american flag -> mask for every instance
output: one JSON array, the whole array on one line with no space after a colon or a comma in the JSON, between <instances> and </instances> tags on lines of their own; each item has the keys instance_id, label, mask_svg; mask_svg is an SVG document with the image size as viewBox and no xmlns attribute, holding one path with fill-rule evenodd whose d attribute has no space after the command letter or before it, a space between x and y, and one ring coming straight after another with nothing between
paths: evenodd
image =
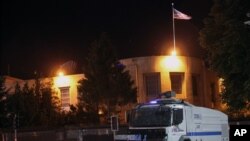
<instances>
[{"instance_id":1,"label":"american flag","mask_svg":"<svg viewBox=\"0 0 250 141\"><path fill-rule=\"evenodd\" d=\"M186 20L190 20L191 18L191 16L189 16L175 9L173 9L173 18L176 19Z\"/></svg>"}]
</instances>

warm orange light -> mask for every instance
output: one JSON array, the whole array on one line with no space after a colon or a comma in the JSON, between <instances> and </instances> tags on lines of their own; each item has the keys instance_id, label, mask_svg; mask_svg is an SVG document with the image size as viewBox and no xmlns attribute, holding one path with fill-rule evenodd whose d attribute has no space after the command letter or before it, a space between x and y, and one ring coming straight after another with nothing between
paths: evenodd
<instances>
[{"instance_id":1,"label":"warm orange light","mask_svg":"<svg viewBox=\"0 0 250 141\"><path fill-rule=\"evenodd\" d=\"M61 72L58 73L59 76L55 78L55 85L58 87L66 87L70 85L70 81L69 77L65 76L63 76L65 75Z\"/></svg>"},{"instance_id":2,"label":"warm orange light","mask_svg":"<svg viewBox=\"0 0 250 141\"><path fill-rule=\"evenodd\" d=\"M219 93L222 93L225 89L224 83L224 79L223 78L219 78L218 82L219 80Z\"/></svg>"},{"instance_id":3,"label":"warm orange light","mask_svg":"<svg viewBox=\"0 0 250 141\"><path fill-rule=\"evenodd\" d=\"M180 66L180 62L178 58L174 55L172 56L170 56L166 61L166 65L170 68L176 69L177 68Z\"/></svg>"},{"instance_id":4,"label":"warm orange light","mask_svg":"<svg viewBox=\"0 0 250 141\"><path fill-rule=\"evenodd\" d=\"M172 56L176 56L176 50L173 50L171 53Z\"/></svg>"},{"instance_id":5,"label":"warm orange light","mask_svg":"<svg viewBox=\"0 0 250 141\"><path fill-rule=\"evenodd\" d=\"M102 109L99 109L98 112L99 115L103 115L104 113Z\"/></svg>"},{"instance_id":6,"label":"warm orange light","mask_svg":"<svg viewBox=\"0 0 250 141\"><path fill-rule=\"evenodd\" d=\"M167 56L161 61L161 65L164 69L169 70L179 70L181 66L181 62L179 58L177 57L179 56L174 56L174 55L172 56Z\"/></svg>"},{"instance_id":7,"label":"warm orange light","mask_svg":"<svg viewBox=\"0 0 250 141\"><path fill-rule=\"evenodd\" d=\"M64 76L64 74L61 70L59 73L58 71L58 76Z\"/></svg>"}]
</instances>

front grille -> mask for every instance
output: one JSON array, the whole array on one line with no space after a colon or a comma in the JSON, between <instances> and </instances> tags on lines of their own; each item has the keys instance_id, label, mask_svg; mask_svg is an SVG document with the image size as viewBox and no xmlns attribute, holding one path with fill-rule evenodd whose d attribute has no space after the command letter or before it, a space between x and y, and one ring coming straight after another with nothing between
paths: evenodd
<instances>
[{"instance_id":1,"label":"front grille","mask_svg":"<svg viewBox=\"0 0 250 141\"><path fill-rule=\"evenodd\" d=\"M150 139L155 139L153 140L158 139L162 139L166 136L165 129L130 129L129 132L129 134L140 134L141 136L145 136L146 134L147 140Z\"/></svg>"}]
</instances>

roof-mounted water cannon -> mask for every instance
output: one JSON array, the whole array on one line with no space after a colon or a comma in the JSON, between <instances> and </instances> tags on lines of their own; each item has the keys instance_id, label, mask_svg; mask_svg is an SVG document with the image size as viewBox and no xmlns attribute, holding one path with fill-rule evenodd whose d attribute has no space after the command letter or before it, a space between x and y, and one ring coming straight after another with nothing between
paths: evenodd
<instances>
[{"instance_id":1,"label":"roof-mounted water cannon","mask_svg":"<svg viewBox=\"0 0 250 141\"><path fill-rule=\"evenodd\" d=\"M173 91L165 91L167 92L163 92L161 95L161 99L170 98L175 98L176 97L176 93Z\"/></svg>"}]
</instances>

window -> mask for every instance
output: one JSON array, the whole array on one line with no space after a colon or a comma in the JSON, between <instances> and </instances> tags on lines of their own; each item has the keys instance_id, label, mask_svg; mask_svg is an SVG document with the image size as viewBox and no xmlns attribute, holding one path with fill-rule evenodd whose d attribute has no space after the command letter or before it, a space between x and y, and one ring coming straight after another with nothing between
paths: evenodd
<instances>
[{"instance_id":1,"label":"window","mask_svg":"<svg viewBox=\"0 0 250 141\"><path fill-rule=\"evenodd\" d=\"M70 104L70 98L69 87L62 87L60 88L61 96L61 103L62 109L66 109L65 110L69 108Z\"/></svg>"},{"instance_id":2,"label":"window","mask_svg":"<svg viewBox=\"0 0 250 141\"><path fill-rule=\"evenodd\" d=\"M147 96L150 98L155 98L159 93L160 95L160 73L148 73L144 74L144 79L146 91Z\"/></svg>"},{"instance_id":3,"label":"window","mask_svg":"<svg viewBox=\"0 0 250 141\"><path fill-rule=\"evenodd\" d=\"M192 90L193 96L198 96L199 92L199 82L200 76L197 74L192 74L191 78L192 84Z\"/></svg>"},{"instance_id":4,"label":"window","mask_svg":"<svg viewBox=\"0 0 250 141\"><path fill-rule=\"evenodd\" d=\"M175 94L182 94L182 86L184 77L184 73L174 72L170 72L171 89L173 91L177 93Z\"/></svg>"}]
</instances>

